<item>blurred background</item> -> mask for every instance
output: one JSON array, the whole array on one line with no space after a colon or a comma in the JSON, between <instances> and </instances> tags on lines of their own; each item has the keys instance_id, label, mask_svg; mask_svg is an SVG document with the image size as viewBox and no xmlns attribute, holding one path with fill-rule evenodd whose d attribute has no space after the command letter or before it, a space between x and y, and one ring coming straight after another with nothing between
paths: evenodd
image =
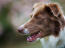
<instances>
[{"instance_id":1,"label":"blurred background","mask_svg":"<svg viewBox=\"0 0 65 48\"><path fill-rule=\"evenodd\" d=\"M26 40L26 36L24 36L18 33L17 30L18 27L30 19L30 16L29 16L32 11L32 8L35 3L40 2L47 3L54 2L58 2L60 5L60 7L61 5L65 15L65 8L64 10L65 6L65 0L0 0L0 48L42 48L40 41L35 42L31 43L27 42Z\"/></svg>"}]
</instances>

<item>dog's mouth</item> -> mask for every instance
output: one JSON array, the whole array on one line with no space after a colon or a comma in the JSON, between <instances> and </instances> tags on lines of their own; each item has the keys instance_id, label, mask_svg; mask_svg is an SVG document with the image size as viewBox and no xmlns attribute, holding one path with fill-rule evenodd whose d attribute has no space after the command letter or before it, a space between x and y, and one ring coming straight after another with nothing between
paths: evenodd
<instances>
[{"instance_id":1,"label":"dog's mouth","mask_svg":"<svg viewBox=\"0 0 65 48\"><path fill-rule=\"evenodd\" d=\"M29 42L32 42L36 40L36 39L41 37L42 32L38 31L39 32L34 33L27 37L27 41Z\"/></svg>"}]
</instances>

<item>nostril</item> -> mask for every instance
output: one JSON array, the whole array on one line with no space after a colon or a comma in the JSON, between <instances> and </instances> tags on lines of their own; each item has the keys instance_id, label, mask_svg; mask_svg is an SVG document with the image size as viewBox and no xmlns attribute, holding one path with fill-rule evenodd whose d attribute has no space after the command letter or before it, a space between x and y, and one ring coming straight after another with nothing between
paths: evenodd
<instances>
[{"instance_id":1,"label":"nostril","mask_svg":"<svg viewBox=\"0 0 65 48\"><path fill-rule=\"evenodd\" d=\"M23 30L18 29L18 32L22 32Z\"/></svg>"},{"instance_id":2,"label":"nostril","mask_svg":"<svg viewBox=\"0 0 65 48\"><path fill-rule=\"evenodd\" d=\"M18 32L22 34L26 34L24 32L24 29L18 29Z\"/></svg>"},{"instance_id":3,"label":"nostril","mask_svg":"<svg viewBox=\"0 0 65 48\"><path fill-rule=\"evenodd\" d=\"M24 29L19 27L18 30L18 32L23 32Z\"/></svg>"}]
</instances>

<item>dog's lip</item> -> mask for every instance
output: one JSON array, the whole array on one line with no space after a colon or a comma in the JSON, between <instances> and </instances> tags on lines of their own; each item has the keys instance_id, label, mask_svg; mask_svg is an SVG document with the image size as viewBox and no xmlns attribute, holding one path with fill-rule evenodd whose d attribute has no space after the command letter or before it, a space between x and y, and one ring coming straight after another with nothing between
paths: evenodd
<instances>
[{"instance_id":1,"label":"dog's lip","mask_svg":"<svg viewBox=\"0 0 65 48\"><path fill-rule=\"evenodd\" d=\"M38 37L39 39L42 33L39 31L35 33L34 33L27 37L27 41L30 42L32 42L35 41Z\"/></svg>"}]
</instances>

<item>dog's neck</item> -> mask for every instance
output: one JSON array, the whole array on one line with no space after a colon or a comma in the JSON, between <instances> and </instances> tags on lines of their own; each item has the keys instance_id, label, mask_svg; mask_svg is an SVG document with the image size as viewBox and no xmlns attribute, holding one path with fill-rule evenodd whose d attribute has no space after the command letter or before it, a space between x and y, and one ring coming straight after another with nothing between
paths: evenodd
<instances>
[{"instance_id":1,"label":"dog's neck","mask_svg":"<svg viewBox=\"0 0 65 48\"><path fill-rule=\"evenodd\" d=\"M48 37L40 39L41 43L42 43L42 47L45 48L59 48L64 46L65 44L65 37L64 39L65 33L65 24L63 28L62 27L59 33L59 35L60 36L56 37L52 35ZM64 15L64 19L65 21L65 17ZM60 44L60 45L59 46L59 44Z\"/></svg>"},{"instance_id":2,"label":"dog's neck","mask_svg":"<svg viewBox=\"0 0 65 48\"><path fill-rule=\"evenodd\" d=\"M64 47L65 43L65 37L64 39L65 33L65 26L64 29L61 30L59 36L57 37L55 37L52 35L48 37L40 39L41 43L43 48L54 48L58 47L56 48Z\"/></svg>"},{"instance_id":3,"label":"dog's neck","mask_svg":"<svg viewBox=\"0 0 65 48\"><path fill-rule=\"evenodd\" d=\"M65 22L65 16L63 16L64 18L64 22ZM65 27L65 23L64 23L64 27Z\"/></svg>"}]
</instances>

